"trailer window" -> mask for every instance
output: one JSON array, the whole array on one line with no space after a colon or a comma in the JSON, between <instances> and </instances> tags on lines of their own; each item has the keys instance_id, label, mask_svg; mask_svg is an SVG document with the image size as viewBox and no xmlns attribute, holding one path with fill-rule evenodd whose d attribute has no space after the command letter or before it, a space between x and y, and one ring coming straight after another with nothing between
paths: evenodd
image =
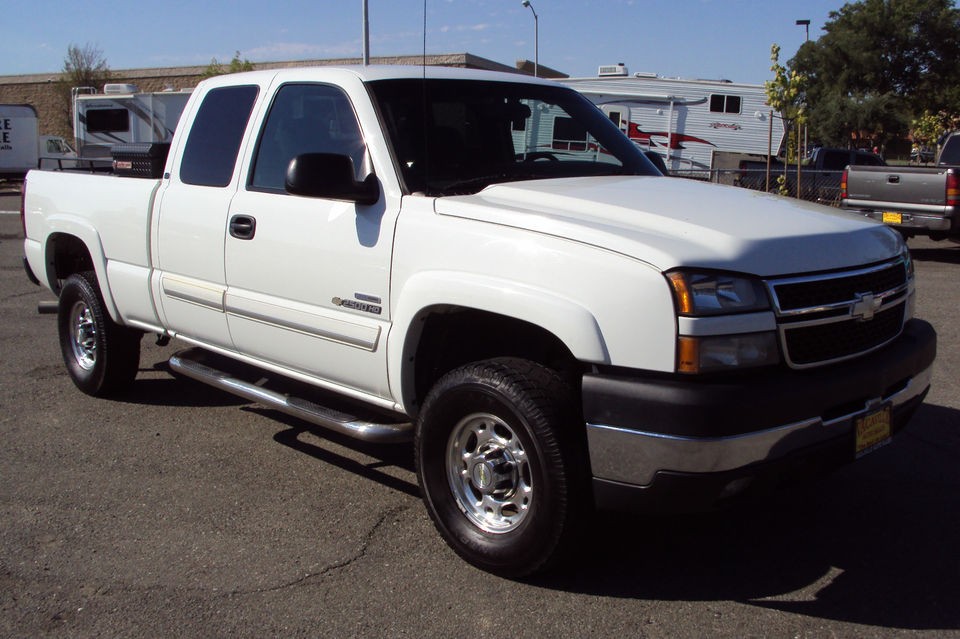
<instances>
[{"instance_id":1,"label":"trailer window","mask_svg":"<svg viewBox=\"0 0 960 639\"><path fill-rule=\"evenodd\" d=\"M718 94L712 94L710 100L710 112L738 114L741 113L741 96Z\"/></svg>"},{"instance_id":2,"label":"trailer window","mask_svg":"<svg viewBox=\"0 0 960 639\"><path fill-rule=\"evenodd\" d=\"M587 131L583 123L575 121L573 118L559 116L554 119L553 140L553 149L579 151L585 151L588 147L588 140Z\"/></svg>"},{"instance_id":3,"label":"trailer window","mask_svg":"<svg viewBox=\"0 0 960 639\"><path fill-rule=\"evenodd\" d=\"M86 112L86 130L91 133L108 132L126 132L130 130L129 117L129 113L126 109L120 108L115 108L111 109L93 109Z\"/></svg>"},{"instance_id":4,"label":"trailer window","mask_svg":"<svg viewBox=\"0 0 960 639\"><path fill-rule=\"evenodd\" d=\"M253 105L259 90L257 86L234 86L211 89L206 95L192 124L181 161L180 178L184 183L205 186L226 187L231 181L240 146Z\"/></svg>"}]
</instances>

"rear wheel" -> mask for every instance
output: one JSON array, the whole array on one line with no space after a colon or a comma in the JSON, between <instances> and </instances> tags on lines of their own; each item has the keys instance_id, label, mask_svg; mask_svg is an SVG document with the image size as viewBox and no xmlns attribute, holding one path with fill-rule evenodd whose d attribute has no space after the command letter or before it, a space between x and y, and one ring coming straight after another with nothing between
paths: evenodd
<instances>
[{"instance_id":1,"label":"rear wheel","mask_svg":"<svg viewBox=\"0 0 960 639\"><path fill-rule=\"evenodd\" d=\"M556 559L579 531L588 501L586 494L587 469L582 447L575 445L578 423L576 406L570 389L554 371L525 360L499 359L469 364L442 377L428 394L418 424L415 444L418 476L428 512L445 541L464 559L487 571L517 578L543 569Z\"/></svg>"},{"instance_id":2,"label":"rear wheel","mask_svg":"<svg viewBox=\"0 0 960 639\"><path fill-rule=\"evenodd\" d=\"M104 396L116 394L126 389L136 376L139 364L141 333L115 323L105 310L96 276L93 272L84 272L71 275L66 281L60 294L58 314L58 331L62 355L67 369L75 385L83 392L95 396Z\"/></svg>"}]
</instances>

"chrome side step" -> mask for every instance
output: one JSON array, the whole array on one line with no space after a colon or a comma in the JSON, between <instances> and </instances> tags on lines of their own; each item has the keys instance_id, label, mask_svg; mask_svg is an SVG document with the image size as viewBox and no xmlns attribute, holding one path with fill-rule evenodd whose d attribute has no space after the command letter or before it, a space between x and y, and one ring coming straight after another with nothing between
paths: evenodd
<instances>
[{"instance_id":1,"label":"chrome side step","mask_svg":"<svg viewBox=\"0 0 960 639\"><path fill-rule=\"evenodd\" d=\"M413 437L413 425L409 423L378 423L363 420L348 414L321 405L304 398L286 394L266 388L259 382L246 381L235 375L207 364L218 357L199 349L189 349L175 354L169 359L169 366L174 372L266 406L308 422L369 443L384 444L410 442Z\"/></svg>"}]
</instances>

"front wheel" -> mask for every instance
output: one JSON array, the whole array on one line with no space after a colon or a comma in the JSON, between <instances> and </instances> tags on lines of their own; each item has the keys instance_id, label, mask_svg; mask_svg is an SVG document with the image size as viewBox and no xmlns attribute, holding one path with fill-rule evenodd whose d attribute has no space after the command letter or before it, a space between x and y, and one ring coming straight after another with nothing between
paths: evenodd
<instances>
[{"instance_id":1,"label":"front wheel","mask_svg":"<svg viewBox=\"0 0 960 639\"><path fill-rule=\"evenodd\" d=\"M587 470L582 447L577 447L578 412L570 389L554 371L525 360L497 359L466 365L443 376L429 393L418 421L415 445L418 477L428 511L444 540L463 558L480 568L503 576L521 577L543 569L556 559L579 531L587 504L586 492Z\"/></svg>"},{"instance_id":2,"label":"front wheel","mask_svg":"<svg viewBox=\"0 0 960 639\"><path fill-rule=\"evenodd\" d=\"M83 392L95 396L106 396L116 394L126 389L136 376L139 364L141 333L117 324L111 319L104 306L95 274L90 271L68 276L60 295L58 311L58 328L61 351L67 369L74 384Z\"/></svg>"}]
</instances>

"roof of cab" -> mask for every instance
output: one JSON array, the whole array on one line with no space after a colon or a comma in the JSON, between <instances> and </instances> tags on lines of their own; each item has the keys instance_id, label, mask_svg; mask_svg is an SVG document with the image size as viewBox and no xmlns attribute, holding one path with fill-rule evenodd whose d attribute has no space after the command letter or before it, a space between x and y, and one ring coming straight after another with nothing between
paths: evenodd
<instances>
[{"instance_id":1,"label":"roof of cab","mask_svg":"<svg viewBox=\"0 0 960 639\"><path fill-rule=\"evenodd\" d=\"M265 84L276 78L283 80L291 79L324 81L348 74L365 82L392 79L459 79L513 82L528 82L554 85L552 81L533 77L523 74L451 67L400 65L376 65L358 66L330 66L294 67L247 72L214 77L203 82L208 85L233 85L246 82Z\"/></svg>"}]
</instances>

